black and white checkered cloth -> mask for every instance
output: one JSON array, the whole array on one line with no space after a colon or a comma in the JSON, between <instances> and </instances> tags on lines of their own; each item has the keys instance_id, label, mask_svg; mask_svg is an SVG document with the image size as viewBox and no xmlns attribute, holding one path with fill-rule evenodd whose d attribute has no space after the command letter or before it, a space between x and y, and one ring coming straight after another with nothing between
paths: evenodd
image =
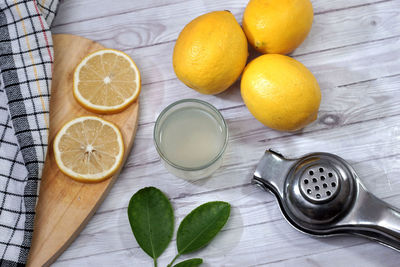
<instances>
[{"instance_id":1,"label":"black and white checkered cloth","mask_svg":"<svg viewBox=\"0 0 400 267\"><path fill-rule=\"evenodd\" d=\"M51 34L49 27L55 15L58 0L0 0L0 165L0 266L25 266L29 251L32 236L36 201L38 196L39 182L47 150L49 121L49 104L52 68L52 64L54 59Z\"/></svg>"}]
</instances>

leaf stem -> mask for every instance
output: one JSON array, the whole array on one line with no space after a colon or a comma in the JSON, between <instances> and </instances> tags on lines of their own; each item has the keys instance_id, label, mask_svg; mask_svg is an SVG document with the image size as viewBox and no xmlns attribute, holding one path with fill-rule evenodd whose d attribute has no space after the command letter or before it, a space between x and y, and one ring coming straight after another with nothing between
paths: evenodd
<instances>
[{"instance_id":1,"label":"leaf stem","mask_svg":"<svg viewBox=\"0 0 400 267\"><path fill-rule=\"evenodd\" d=\"M154 263L154 267L157 267L157 258L153 258Z\"/></svg>"},{"instance_id":2,"label":"leaf stem","mask_svg":"<svg viewBox=\"0 0 400 267\"><path fill-rule=\"evenodd\" d=\"M181 254L179 252L173 259L167 266L167 267L171 267L172 265Z\"/></svg>"}]
</instances>

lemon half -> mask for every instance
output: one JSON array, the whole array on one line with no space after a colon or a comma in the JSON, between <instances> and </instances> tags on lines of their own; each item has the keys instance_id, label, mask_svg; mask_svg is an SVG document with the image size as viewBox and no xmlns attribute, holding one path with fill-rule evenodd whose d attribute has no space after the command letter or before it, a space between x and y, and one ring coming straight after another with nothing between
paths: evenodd
<instances>
[{"instance_id":1,"label":"lemon half","mask_svg":"<svg viewBox=\"0 0 400 267\"><path fill-rule=\"evenodd\" d=\"M133 60L126 53L112 49L104 49L95 52L89 55L82 60L75 69L73 81L73 92L76 99L84 108L94 112L107 114L119 112L128 107L132 102L136 100L140 92L141 86L141 79L139 70Z\"/></svg>"},{"instance_id":2,"label":"lemon half","mask_svg":"<svg viewBox=\"0 0 400 267\"><path fill-rule=\"evenodd\" d=\"M54 141L53 147L56 163L63 173L76 180L86 182L95 182L103 180L109 177L117 171L122 163L124 152L124 145L122 136L117 126L98 117L92 116L84 116L72 120L64 125L57 134Z\"/></svg>"}]
</instances>

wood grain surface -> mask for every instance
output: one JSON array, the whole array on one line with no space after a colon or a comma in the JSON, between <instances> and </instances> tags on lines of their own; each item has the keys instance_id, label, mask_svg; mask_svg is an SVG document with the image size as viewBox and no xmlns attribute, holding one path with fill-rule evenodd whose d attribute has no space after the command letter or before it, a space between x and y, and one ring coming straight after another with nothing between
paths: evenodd
<instances>
[{"instance_id":1,"label":"wood grain surface","mask_svg":"<svg viewBox=\"0 0 400 267\"><path fill-rule=\"evenodd\" d=\"M207 266L399 266L400 254L374 242L354 236L341 236L326 238L315 238L296 231L283 219L273 196L250 184L252 173L264 150L271 147L291 157L315 151L324 151L338 154L353 164L368 189L391 204L400 208L400 0L312 0L315 14L311 32L303 44L291 54L315 74L322 91L322 101L318 119L299 133L286 133L270 130L253 118L242 102L238 82L222 94L215 96L202 95L188 88L177 79L172 68L172 52L178 34L189 21L206 12L229 9L240 23L247 0L148 0L144 1L68 0L61 3L52 29L54 33L70 33L93 39L106 46L127 52L136 62L142 73L142 87L139 124L134 147L118 179L105 200L83 231L53 266L151 266L151 260L138 246L131 232L126 213L128 202L133 193L145 186L157 186L169 196L175 209L177 225L189 211L206 201L221 200L232 203L232 215L223 231L208 247L188 257L202 257ZM231 135L223 166L210 178L192 182L174 177L165 170L153 145L152 134L155 120L162 109L172 102L183 98L198 98L209 102L219 109L227 121ZM173 241L159 260L159 266L165 266L177 252ZM259 54L250 51L252 59Z\"/></svg>"},{"instance_id":2,"label":"wood grain surface","mask_svg":"<svg viewBox=\"0 0 400 267\"><path fill-rule=\"evenodd\" d=\"M52 85L52 92L50 104L50 148L47 156L40 186L40 192L36 212L34 231L28 266L49 266L69 245L84 227L108 193L118 176L120 170L110 178L99 183L88 184L75 181L66 176L58 168L53 157L52 142L59 129L67 122L74 118L84 115L93 114L82 108L75 100L72 93L72 78L76 65L88 54L105 47L95 42L78 36L64 34L53 35L55 58ZM106 115L100 116L116 124L120 129L124 139L125 150L128 154L132 146L136 131L138 118L138 101L136 101L129 108L122 112L114 115ZM124 160L128 157L126 153Z\"/></svg>"}]
</instances>

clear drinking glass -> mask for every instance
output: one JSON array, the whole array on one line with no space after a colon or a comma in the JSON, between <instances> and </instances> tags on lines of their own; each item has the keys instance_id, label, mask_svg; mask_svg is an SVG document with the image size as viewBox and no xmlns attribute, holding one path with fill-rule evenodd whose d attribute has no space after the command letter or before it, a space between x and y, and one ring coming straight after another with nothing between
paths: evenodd
<instances>
[{"instance_id":1,"label":"clear drinking glass","mask_svg":"<svg viewBox=\"0 0 400 267\"><path fill-rule=\"evenodd\" d=\"M173 103L164 109L158 117L155 124L153 136L156 148L167 170L178 177L189 179L198 179L210 176L214 172L220 167L227 146L228 138L228 129L225 120L219 111L213 106L205 101L194 99L184 99Z\"/></svg>"}]
</instances>

